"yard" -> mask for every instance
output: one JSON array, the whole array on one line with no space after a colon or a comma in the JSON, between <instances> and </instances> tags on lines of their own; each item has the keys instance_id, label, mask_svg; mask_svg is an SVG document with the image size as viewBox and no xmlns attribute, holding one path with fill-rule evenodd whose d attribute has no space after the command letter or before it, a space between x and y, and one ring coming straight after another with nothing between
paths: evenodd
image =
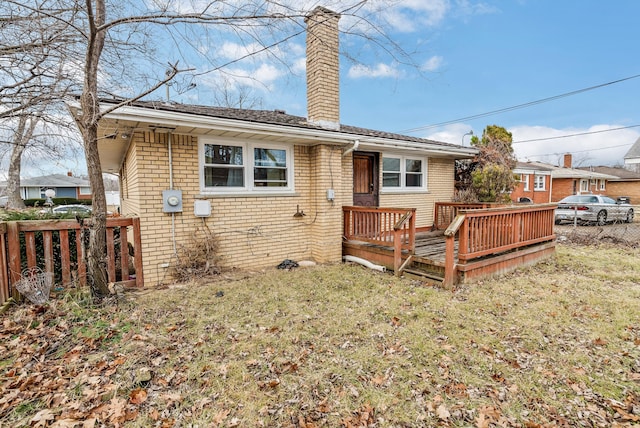
<instances>
[{"instance_id":1,"label":"yard","mask_svg":"<svg viewBox=\"0 0 640 428\"><path fill-rule=\"evenodd\" d=\"M640 248L627 245L578 246L564 239L554 259L502 277L448 291L348 264L252 273L231 272L209 282L127 293L119 302L98 308L90 306L83 292L62 289L48 307L16 306L1 315L0 350L0 426L255 427L450 427L637 426L640 422Z\"/></svg>"}]
</instances>

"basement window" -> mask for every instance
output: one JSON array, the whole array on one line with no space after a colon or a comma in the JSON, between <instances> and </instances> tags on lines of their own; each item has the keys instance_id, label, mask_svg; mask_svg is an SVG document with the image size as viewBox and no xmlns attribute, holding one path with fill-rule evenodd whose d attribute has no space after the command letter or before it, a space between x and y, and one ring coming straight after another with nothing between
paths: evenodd
<instances>
[{"instance_id":1,"label":"basement window","mask_svg":"<svg viewBox=\"0 0 640 428\"><path fill-rule=\"evenodd\" d=\"M258 193L289 192L293 190L292 167L292 156L290 147L260 143L226 142L214 142L201 139L200 146L200 155L201 189L203 193L217 193L221 194L234 193Z\"/></svg>"}]
</instances>

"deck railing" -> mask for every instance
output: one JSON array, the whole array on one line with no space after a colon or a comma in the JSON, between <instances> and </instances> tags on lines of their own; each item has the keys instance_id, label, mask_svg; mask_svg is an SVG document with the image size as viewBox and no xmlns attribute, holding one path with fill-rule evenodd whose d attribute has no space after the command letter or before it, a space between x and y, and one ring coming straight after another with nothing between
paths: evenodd
<instances>
[{"instance_id":1,"label":"deck railing","mask_svg":"<svg viewBox=\"0 0 640 428\"><path fill-rule=\"evenodd\" d=\"M499 204L491 203L468 203L446 202L435 202L434 225L434 230L445 230L454 220L460 210L481 209L500 206Z\"/></svg>"},{"instance_id":2,"label":"deck railing","mask_svg":"<svg viewBox=\"0 0 640 428\"><path fill-rule=\"evenodd\" d=\"M75 220L37 220L35 221L14 221L0 223L0 304L7 300L15 290L11 290L11 285L19 281L24 270L38 267L45 272L55 273L56 283L67 284L77 281L81 285L86 284L86 267L83 252L81 225ZM107 273L109 282L119 282L128 287L143 287L140 229L140 222L138 218L107 218L106 238L107 242ZM133 235L133 257L129 253L130 249L127 231L130 227ZM135 273L130 269L129 264L133 258Z\"/></svg>"},{"instance_id":3,"label":"deck railing","mask_svg":"<svg viewBox=\"0 0 640 428\"><path fill-rule=\"evenodd\" d=\"M455 279L455 261L454 246L456 233L458 235L458 262L465 263L485 256L492 255L543 242L552 241L556 238L553 229L555 204L541 204L535 205L481 209L459 210L457 216L446 230L445 285L452 286Z\"/></svg>"},{"instance_id":4,"label":"deck railing","mask_svg":"<svg viewBox=\"0 0 640 428\"><path fill-rule=\"evenodd\" d=\"M343 239L366 242L374 245L389 246L394 247L394 271L398 273L402 260L402 251L404 250L411 254L415 251L415 208L386 208L366 207L344 206L343 210L344 228Z\"/></svg>"}]
</instances>

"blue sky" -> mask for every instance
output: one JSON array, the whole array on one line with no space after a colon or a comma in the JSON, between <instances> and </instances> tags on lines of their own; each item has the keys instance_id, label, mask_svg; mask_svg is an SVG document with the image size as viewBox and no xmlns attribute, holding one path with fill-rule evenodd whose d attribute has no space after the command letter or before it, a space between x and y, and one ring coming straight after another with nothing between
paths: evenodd
<instances>
[{"instance_id":1,"label":"blue sky","mask_svg":"<svg viewBox=\"0 0 640 428\"><path fill-rule=\"evenodd\" d=\"M498 124L513 133L517 158L557 163L563 153L573 153L575 166L622 164L625 153L640 135L640 127L561 138L556 137L640 125L640 111L636 104L640 90L640 77L525 108L481 118L464 120L459 119L584 89L640 74L640 61L637 44L637 19L640 14L640 2L633 0L602 1L598 0L404 0L385 10L386 21L393 24L389 34L411 57L417 67L403 65L379 53L369 55L368 47L348 39L341 39L341 49L357 54L358 65L341 58L341 121L346 124L425 137L461 145L463 135L470 130L479 135L487 125ZM303 38L299 38L286 47L290 69L284 70L280 63L254 59L253 65L235 64L233 72L257 78L262 84L251 83L253 95L262 99L262 107L283 109L292 114L306 115ZM180 96L179 101L208 104L206 77L200 77L197 89ZM449 125L434 127L428 125L451 121ZM225 46L231 57L234 44ZM543 141L516 142L554 137Z\"/></svg>"},{"instance_id":2,"label":"blue sky","mask_svg":"<svg viewBox=\"0 0 640 428\"><path fill-rule=\"evenodd\" d=\"M455 144L469 144L470 137L463 135L471 130L478 136L487 125L503 126L513 133L517 158L558 164L564 153L573 153L574 166L621 165L626 152L640 136L640 112L637 101L640 90L640 77L527 107L479 118L463 119L640 75L637 20L640 15L640 0L369 0L360 11L384 28L390 38L409 54L410 65L404 64L362 38L342 36L340 49L357 61L341 56L341 123L422 137ZM231 94L241 88L250 98L261 102L256 108L281 109L291 114L306 116L305 67L305 32L274 47L270 54L261 52L242 61L233 61L251 52L259 51L262 46L231 38L232 32L222 29L216 33L202 34L192 26L183 32L184 38L156 36L155 66L145 68L163 75L167 62L175 63L179 58L181 68L194 68L194 75L185 77L170 87L170 100L203 105L221 105L213 94L225 85ZM358 0L281 0L307 12L320 5L338 11ZM87 172L83 160L74 157L48 166L48 172L81 174ZM186 12L198 7L202 0L171 0ZM343 30L355 25L352 17L345 16L339 21ZM23 168L25 176L42 174L43 165L33 170ZM163 88L149 97L164 100L167 94ZM273 36L261 34L268 43L282 37L275 31ZM226 5L245 4L247 0L226 0ZM230 62L218 73L209 70ZM289 27L300 32L302 26Z\"/></svg>"}]
</instances>

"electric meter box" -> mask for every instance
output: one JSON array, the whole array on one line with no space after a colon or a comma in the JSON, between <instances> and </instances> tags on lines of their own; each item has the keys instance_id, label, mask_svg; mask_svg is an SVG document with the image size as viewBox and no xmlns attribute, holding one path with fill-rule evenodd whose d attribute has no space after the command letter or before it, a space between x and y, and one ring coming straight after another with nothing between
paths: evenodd
<instances>
[{"instance_id":1,"label":"electric meter box","mask_svg":"<svg viewBox=\"0 0 640 428\"><path fill-rule=\"evenodd\" d=\"M194 203L194 215L198 217L209 217L211 214L211 204L209 200L195 200Z\"/></svg>"},{"instance_id":2,"label":"electric meter box","mask_svg":"<svg viewBox=\"0 0 640 428\"><path fill-rule=\"evenodd\" d=\"M183 211L182 200L182 190L163 190L162 194L163 204L163 212L168 213L175 213Z\"/></svg>"}]
</instances>

